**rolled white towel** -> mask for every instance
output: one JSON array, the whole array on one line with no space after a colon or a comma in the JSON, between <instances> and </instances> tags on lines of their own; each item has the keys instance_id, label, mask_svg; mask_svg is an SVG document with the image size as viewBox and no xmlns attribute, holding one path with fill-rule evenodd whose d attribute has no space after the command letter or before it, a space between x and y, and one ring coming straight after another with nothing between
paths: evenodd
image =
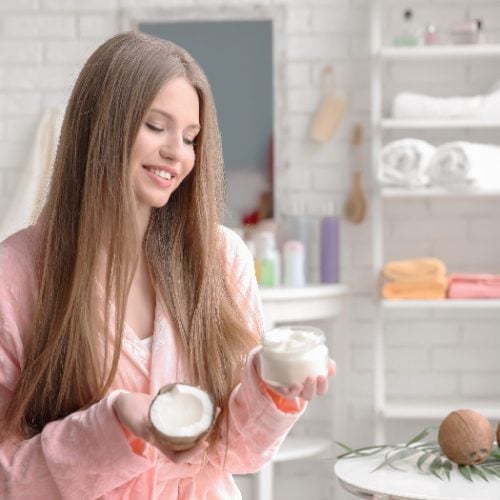
<instances>
[{"instance_id":1,"label":"rolled white towel","mask_svg":"<svg viewBox=\"0 0 500 500\"><path fill-rule=\"evenodd\" d=\"M421 187L427 185L428 181L428 177L426 171L429 160L435 151L435 147L428 142L418 139L407 138L390 142L383 147L380 153L380 157L378 167L378 180L383 185L389 186L412 187Z\"/></svg>"},{"instance_id":2,"label":"rolled white towel","mask_svg":"<svg viewBox=\"0 0 500 500\"><path fill-rule=\"evenodd\" d=\"M496 189L500 188L500 147L492 145L459 141L446 143L437 148L429 163L427 171L431 185L453 188L463 188Z\"/></svg>"},{"instance_id":3,"label":"rolled white towel","mask_svg":"<svg viewBox=\"0 0 500 500\"><path fill-rule=\"evenodd\" d=\"M393 100L392 107L392 117L398 119L447 119L474 118L479 116L480 110L484 109L483 105L484 97L480 95L471 97L435 97L409 92L403 92L396 95Z\"/></svg>"}]
</instances>

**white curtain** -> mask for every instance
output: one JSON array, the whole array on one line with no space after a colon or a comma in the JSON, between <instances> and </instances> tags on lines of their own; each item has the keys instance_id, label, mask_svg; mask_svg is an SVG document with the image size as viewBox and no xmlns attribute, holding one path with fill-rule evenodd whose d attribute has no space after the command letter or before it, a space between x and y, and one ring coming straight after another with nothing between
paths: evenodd
<instances>
[{"instance_id":1,"label":"white curtain","mask_svg":"<svg viewBox=\"0 0 500 500\"><path fill-rule=\"evenodd\" d=\"M62 120L62 112L57 109L51 109L43 115L37 128L34 141L23 170L17 183L16 188L6 211L0 218L0 241L17 231L31 224L37 215L46 194L58 142Z\"/></svg>"}]
</instances>

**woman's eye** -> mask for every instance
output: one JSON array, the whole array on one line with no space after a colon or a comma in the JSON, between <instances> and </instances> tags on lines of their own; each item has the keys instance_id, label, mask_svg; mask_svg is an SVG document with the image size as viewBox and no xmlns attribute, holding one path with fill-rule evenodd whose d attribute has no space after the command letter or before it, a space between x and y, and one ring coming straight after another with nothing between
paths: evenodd
<instances>
[{"instance_id":1,"label":"woman's eye","mask_svg":"<svg viewBox=\"0 0 500 500\"><path fill-rule=\"evenodd\" d=\"M158 132L162 132L163 130L164 129L153 124L147 122L145 123L147 127L148 128L153 131Z\"/></svg>"},{"instance_id":2,"label":"woman's eye","mask_svg":"<svg viewBox=\"0 0 500 500\"><path fill-rule=\"evenodd\" d=\"M196 139L192 139L184 138L184 143L187 145L192 146L196 145Z\"/></svg>"}]
</instances>

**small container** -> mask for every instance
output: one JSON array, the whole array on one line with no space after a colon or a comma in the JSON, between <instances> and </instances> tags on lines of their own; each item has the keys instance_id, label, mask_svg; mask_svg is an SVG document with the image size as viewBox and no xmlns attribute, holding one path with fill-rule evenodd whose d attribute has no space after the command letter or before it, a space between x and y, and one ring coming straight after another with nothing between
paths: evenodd
<instances>
[{"instance_id":1,"label":"small container","mask_svg":"<svg viewBox=\"0 0 500 500\"><path fill-rule=\"evenodd\" d=\"M451 39L453 44L461 45L468 44L475 44L479 43L479 33L482 29L482 23L478 23L477 19L469 20L459 21L452 24L450 29L450 33Z\"/></svg>"},{"instance_id":2,"label":"small container","mask_svg":"<svg viewBox=\"0 0 500 500\"><path fill-rule=\"evenodd\" d=\"M393 44L396 46L416 46L420 44L420 34L418 29L416 29L414 21L414 15L412 10L408 9L403 12L403 20L400 33L393 39Z\"/></svg>"},{"instance_id":3,"label":"small container","mask_svg":"<svg viewBox=\"0 0 500 500\"><path fill-rule=\"evenodd\" d=\"M424 33L424 44L427 45L435 45L439 44L439 38L437 26L432 23L428 23L425 28Z\"/></svg>"},{"instance_id":4,"label":"small container","mask_svg":"<svg viewBox=\"0 0 500 500\"><path fill-rule=\"evenodd\" d=\"M260 360L261 376L269 385L287 387L297 383L303 383L307 377L327 376L328 372L328 364L329 356L324 333L320 329L310 326L295 325L279 327L264 333Z\"/></svg>"},{"instance_id":5,"label":"small container","mask_svg":"<svg viewBox=\"0 0 500 500\"><path fill-rule=\"evenodd\" d=\"M305 259L304 246L301 241L293 240L289 240L283 246L283 283L285 286L300 287L305 285Z\"/></svg>"},{"instance_id":6,"label":"small container","mask_svg":"<svg viewBox=\"0 0 500 500\"><path fill-rule=\"evenodd\" d=\"M256 248L255 263L255 270L258 284L262 286L276 286L280 284L281 276L281 260L280 255L276 247L276 242L274 234L272 232L264 231L257 234L255 244Z\"/></svg>"}]
</instances>

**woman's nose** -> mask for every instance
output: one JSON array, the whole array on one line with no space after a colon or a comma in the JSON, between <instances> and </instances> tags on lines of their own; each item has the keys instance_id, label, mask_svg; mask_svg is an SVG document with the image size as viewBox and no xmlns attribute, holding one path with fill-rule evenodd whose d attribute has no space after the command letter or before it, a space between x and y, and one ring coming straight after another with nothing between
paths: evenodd
<instances>
[{"instance_id":1,"label":"woman's nose","mask_svg":"<svg viewBox=\"0 0 500 500\"><path fill-rule=\"evenodd\" d=\"M178 137L172 134L164 143L160 148L160 155L162 158L169 159L175 161L179 161L182 159L184 142L182 136Z\"/></svg>"}]
</instances>

